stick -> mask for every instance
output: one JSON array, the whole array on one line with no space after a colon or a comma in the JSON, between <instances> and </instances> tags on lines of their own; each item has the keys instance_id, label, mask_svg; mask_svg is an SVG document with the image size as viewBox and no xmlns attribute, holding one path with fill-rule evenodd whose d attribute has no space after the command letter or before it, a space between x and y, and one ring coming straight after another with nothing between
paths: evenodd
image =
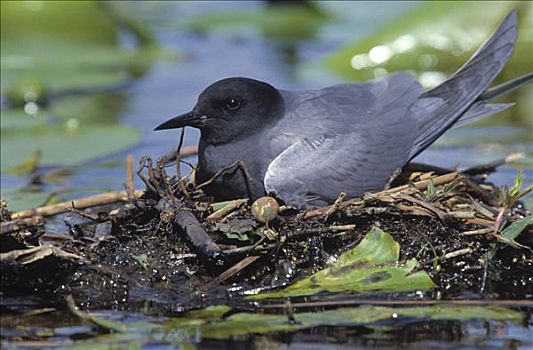
<instances>
[{"instance_id":1,"label":"stick","mask_svg":"<svg viewBox=\"0 0 533 350\"><path fill-rule=\"evenodd\" d=\"M229 203L217 211L209 215L205 220L206 221L214 221L220 219L235 210L242 206L244 204L248 202L248 200L246 199L238 199L236 200L230 201Z\"/></svg>"},{"instance_id":2,"label":"stick","mask_svg":"<svg viewBox=\"0 0 533 350\"><path fill-rule=\"evenodd\" d=\"M219 247L206 232L194 215L189 210L178 209L174 221L187 236L193 247L197 252L199 254L207 258L216 265L220 265L224 263L223 258L223 253Z\"/></svg>"},{"instance_id":3,"label":"stick","mask_svg":"<svg viewBox=\"0 0 533 350\"><path fill-rule=\"evenodd\" d=\"M185 185L183 179L181 169L181 150L183 145L184 139L185 128L183 127L181 130L180 136L176 149L175 153L176 155L175 164L176 168L177 184L181 192L187 197L188 197L188 193Z\"/></svg>"},{"instance_id":4,"label":"stick","mask_svg":"<svg viewBox=\"0 0 533 350\"><path fill-rule=\"evenodd\" d=\"M0 235L26 230L33 228L37 226L43 226L43 221L42 217L38 216L32 217L19 220L14 220L6 222L2 222L0 225Z\"/></svg>"},{"instance_id":5,"label":"stick","mask_svg":"<svg viewBox=\"0 0 533 350\"><path fill-rule=\"evenodd\" d=\"M343 232L351 230L357 226L354 224L348 224L346 225L334 225L327 227L312 228L304 230L291 232L287 233L287 238L291 238L302 237L310 235L323 234ZM234 255L252 252L268 250L278 247L277 243L268 244L264 245L258 245L257 243L252 245L228 249L224 250L224 254L229 255Z\"/></svg>"},{"instance_id":6,"label":"stick","mask_svg":"<svg viewBox=\"0 0 533 350\"><path fill-rule=\"evenodd\" d=\"M521 159L525 157L525 153L521 152L517 153L513 153L502 159L500 159L484 164L476 165L459 171L462 173L470 175L486 174L494 172L497 168L501 166Z\"/></svg>"},{"instance_id":7,"label":"stick","mask_svg":"<svg viewBox=\"0 0 533 350\"><path fill-rule=\"evenodd\" d=\"M432 204L427 202L422 201L407 195L401 195L400 198L410 202L419 206L431 212L437 216L441 222L449 226L450 226L456 223L454 217Z\"/></svg>"},{"instance_id":8,"label":"stick","mask_svg":"<svg viewBox=\"0 0 533 350\"><path fill-rule=\"evenodd\" d=\"M25 210L13 213L11 217L14 219L27 218L35 216L42 216L44 217L51 216L67 212L72 208L81 209L115 203L128 201L128 195L126 191L118 191L114 192L110 192L86 197L37 208ZM144 191L140 190L137 190L133 192L135 198L138 199L144 195Z\"/></svg>"},{"instance_id":9,"label":"stick","mask_svg":"<svg viewBox=\"0 0 533 350\"><path fill-rule=\"evenodd\" d=\"M133 154L132 156L131 154L127 156L127 164L126 171L127 169L126 180L126 190L128 194L133 194L134 190L134 161Z\"/></svg>"},{"instance_id":10,"label":"stick","mask_svg":"<svg viewBox=\"0 0 533 350\"><path fill-rule=\"evenodd\" d=\"M219 177L223 174L233 169L233 171L240 171L242 176L245 184L247 196L251 202L252 198L252 195L250 183L251 176L249 174L244 162L240 160L238 160L219 170L209 179L196 187L196 189L200 189L212 183Z\"/></svg>"},{"instance_id":11,"label":"stick","mask_svg":"<svg viewBox=\"0 0 533 350\"><path fill-rule=\"evenodd\" d=\"M411 189L413 185L417 190L423 190L427 188L431 179L434 185L436 186L451 182L458 176L458 172L453 172L448 174L443 175L430 179L416 182L411 185L404 185L393 188L379 192L375 193L374 196L385 195L392 194L405 191ZM300 218L303 219L307 219L312 218L323 215L334 206L330 205L328 206L308 211L303 213ZM342 205L345 206L361 202L361 198L354 198L343 202Z\"/></svg>"},{"instance_id":12,"label":"stick","mask_svg":"<svg viewBox=\"0 0 533 350\"><path fill-rule=\"evenodd\" d=\"M257 260L261 256L248 256L243 259L236 264L226 270L219 275L206 285L208 289L214 286L221 283L239 272Z\"/></svg>"},{"instance_id":13,"label":"stick","mask_svg":"<svg viewBox=\"0 0 533 350\"><path fill-rule=\"evenodd\" d=\"M198 147L196 146L186 146L181 148L180 153L180 158L184 158L199 154L198 153ZM163 163L167 164L171 162L176 160L176 149L173 149L170 151L162 157L163 161Z\"/></svg>"}]
</instances>

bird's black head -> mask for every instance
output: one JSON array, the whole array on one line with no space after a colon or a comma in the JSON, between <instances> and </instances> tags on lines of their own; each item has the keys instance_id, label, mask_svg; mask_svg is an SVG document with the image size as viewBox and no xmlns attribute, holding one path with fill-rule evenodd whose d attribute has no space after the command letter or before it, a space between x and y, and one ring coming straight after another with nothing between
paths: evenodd
<instances>
[{"instance_id":1,"label":"bird's black head","mask_svg":"<svg viewBox=\"0 0 533 350\"><path fill-rule=\"evenodd\" d=\"M171 119L158 126L155 130L178 128L188 126L199 128L205 141L211 144L223 143L253 134L269 124L283 116L284 108L283 98L277 89L266 83L246 78L229 78L218 81L206 88L200 95L194 109L190 112Z\"/></svg>"}]
</instances>

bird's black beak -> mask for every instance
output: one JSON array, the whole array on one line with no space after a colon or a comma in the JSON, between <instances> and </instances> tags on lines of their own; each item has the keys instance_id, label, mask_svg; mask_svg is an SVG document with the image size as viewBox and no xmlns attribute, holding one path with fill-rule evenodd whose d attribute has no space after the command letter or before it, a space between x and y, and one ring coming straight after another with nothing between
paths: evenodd
<instances>
[{"instance_id":1,"label":"bird's black beak","mask_svg":"<svg viewBox=\"0 0 533 350\"><path fill-rule=\"evenodd\" d=\"M192 111L176 117L175 117L164 122L158 126L154 129L155 131L160 130L179 128L187 126L196 127L201 127L208 118L204 116L198 116Z\"/></svg>"}]
</instances>

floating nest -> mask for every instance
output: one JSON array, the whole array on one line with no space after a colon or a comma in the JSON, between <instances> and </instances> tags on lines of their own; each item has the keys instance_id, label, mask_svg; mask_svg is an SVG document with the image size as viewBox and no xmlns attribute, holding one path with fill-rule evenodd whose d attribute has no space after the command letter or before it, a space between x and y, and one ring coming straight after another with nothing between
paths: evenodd
<instances>
[{"instance_id":1,"label":"floating nest","mask_svg":"<svg viewBox=\"0 0 533 350\"><path fill-rule=\"evenodd\" d=\"M4 310L28 304L28 300L39 306L64 304L65 297L71 295L77 304L89 309L111 308L117 310L165 312L183 311L208 305L237 302L245 295L282 288L330 266L343 253L357 246L372 228L377 228L391 235L400 247L399 263L415 258L419 263L416 270L426 272L438 287L425 291L395 291L368 293L346 291L346 297L401 299L528 299L533 295L533 236L531 232L532 217L518 199L532 189L520 190L520 178L512 188L498 188L485 181L486 175L502 162L458 172L430 167L406 169L391 188L378 193L369 193L360 198L345 200L342 194L333 205L304 212L296 211L267 196L252 204L246 199L215 203L196 188L190 176L168 176L162 161L155 165L147 158L142 160L138 174L146 185L146 190L133 190L133 172L130 168L126 191L107 193L22 212L10 212L4 201L1 210L1 284L2 306Z\"/></svg>"}]
</instances>

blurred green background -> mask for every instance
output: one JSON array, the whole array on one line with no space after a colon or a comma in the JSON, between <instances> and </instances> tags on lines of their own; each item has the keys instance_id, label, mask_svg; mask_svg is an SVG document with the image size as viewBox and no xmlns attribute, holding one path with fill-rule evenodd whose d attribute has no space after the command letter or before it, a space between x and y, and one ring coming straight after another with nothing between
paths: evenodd
<instances>
[{"instance_id":1,"label":"blurred green background","mask_svg":"<svg viewBox=\"0 0 533 350\"><path fill-rule=\"evenodd\" d=\"M498 83L532 71L533 18L531 2L514 1L430 2L310 2L306 3L254 2L193 2L1 1L1 195L14 210L123 187L126 155L158 157L176 146L176 131L153 133L153 126L171 116L191 109L199 92L210 83L228 76L247 76L269 82L280 88L299 89L318 88L341 82L373 79L398 70L412 70L424 86L430 87L442 81L462 65L512 8L520 9L520 31L515 55L499 77ZM525 158L499 170L490 179L498 184L511 183L518 167L526 170L526 182L531 183L533 89L529 85L501 100L517 102L512 109L472 126L451 131L416 160L443 166L468 166L501 158L512 152L525 152ZM195 144L199 135L196 131L188 129L185 144Z\"/></svg>"}]
</instances>

